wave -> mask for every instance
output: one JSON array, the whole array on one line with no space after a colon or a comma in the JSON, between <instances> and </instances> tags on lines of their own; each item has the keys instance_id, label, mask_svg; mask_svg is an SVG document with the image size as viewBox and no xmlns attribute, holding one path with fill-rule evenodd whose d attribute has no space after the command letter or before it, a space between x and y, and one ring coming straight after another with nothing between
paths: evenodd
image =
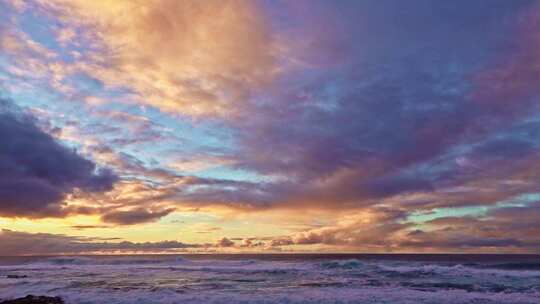
<instances>
[{"instance_id":1,"label":"wave","mask_svg":"<svg viewBox=\"0 0 540 304\"><path fill-rule=\"evenodd\" d=\"M507 268L506 269L500 268L481 266L466 266L461 264L451 265L452 266L444 265L428 264L408 266L391 266L382 264L377 266L380 272L389 277L401 277L416 278L436 276L440 276L440 275L457 277L475 275L473 276L482 275L489 276L535 278L540 278L540 271L535 270L523 269L524 270Z\"/></svg>"},{"instance_id":2,"label":"wave","mask_svg":"<svg viewBox=\"0 0 540 304\"><path fill-rule=\"evenodd\" d=\"M335 260L325 261L319 264L321 268L326 269L357 269L363 266L364 264L358 260L356 259L351 259L349 260Z\"/></svg>"},{"instance_id":3,"label":"wave","mask_svg":"<svg viewBox=\"0 0 540 304\"><path fill-rule=\"evenodd\" d=\"M492 268L508 270L540 270L540 262L521 262L519 263L506 263L496 264L486 265L485 268Z\"/></svg>"},{"instance_id":4,"label":"wave","mask_svg":"<svg viewBox=\"0 0 540 304\"><path fill-rule=\"evenodd\" d=\"M436 292L428 292L422 288L414 289L392 288L345 288L330 286L308 286L300 286L294 293L287 289L285 290L230 292L222 290L216 290L206 293L193 293L168 290L160 290L151 292L140 290L120 290L104 292L99 289L64 289L53 294L47 293L51 296L58 295L68 303L77 303L96 304L100 303L123 304L143 303L148 304L168 304L181 303L188 304L192 303L225 304L247 303L266 304L288 303L293 304L304 304L308 303L319 304L329 303L342 304L362 303L369 304L391 303L400 304L434 303L443 304L517 304L531 304L538 303L537 295L533 294L483 293L461 289L440 290ZM6 299L25 296L25 292L10 290L0 296Z\"/></svg>"},{"instance_id":5,"label":"wave","mask_svg":"<svg viewBox=\"0 0 540 304\"><path fill-rule=\"evenodd\" d=\"M264 274L283 274L295 272L301 269L311 269L312 264L290 263L285 263L270 261L263 261L254 259L238 260L206 260L186 259L182 257L127 257L76 257L64 256L62 257L56 257L44 258L19 266L21 270L25 269L38 267L41 269L74 268L93 266L104 266L125 268L130 267L144 268L148 270L153 270L166 269L170 271L203 272L225 273Z\"/></svg>"}]
</instances>

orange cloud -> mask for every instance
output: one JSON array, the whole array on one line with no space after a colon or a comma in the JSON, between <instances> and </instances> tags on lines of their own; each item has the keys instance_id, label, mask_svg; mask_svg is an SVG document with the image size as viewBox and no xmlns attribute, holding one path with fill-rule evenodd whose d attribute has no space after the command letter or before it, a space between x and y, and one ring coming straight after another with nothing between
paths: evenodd
<instances>
[{"instance_id":1,"label":"orange cloud","mask_svg":"<svg viewBox=\"0 0 540 304\"><path fill-rule=\"evenodd\" d=\"M61 33L57 33L62 43L66 41L66 33L70 33L68 41L73 41L75 33L81 33L79 39L91 47L76 64L78 70L86 73L102 81L106 86L128 88L137 94L139 102L151 105L168 112L199 116L204 115L230 115L232 105L246 100L253 91L270 82L279 71L276 61L278 49L277 42L272 36L257 5L250 1L176 1L172 0L150 1L73 1L58 0L40 2L46 12L52 13L65 24Z\"/></svg>"}]
</instances>

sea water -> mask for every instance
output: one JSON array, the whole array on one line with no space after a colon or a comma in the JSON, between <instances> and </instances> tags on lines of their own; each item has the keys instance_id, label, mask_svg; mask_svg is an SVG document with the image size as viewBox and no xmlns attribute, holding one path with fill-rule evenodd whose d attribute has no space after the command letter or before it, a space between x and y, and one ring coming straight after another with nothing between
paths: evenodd
<instances>
[{"instance_id":1,"label":"sea water","mask_svg":"<svg viewBox=\"0 0 540 304\"><path fill-rule=\"evenodd\" d=\"M38 295L61 296L67 304L118 303L328 303L476 303L540 303L540 256L527 255L326 255L279 254L275 255L191 255L177 256L163 255L143 256L11 257L0 258L0 300L22 297L29 294Z\"/></svg>"}]
</instances>

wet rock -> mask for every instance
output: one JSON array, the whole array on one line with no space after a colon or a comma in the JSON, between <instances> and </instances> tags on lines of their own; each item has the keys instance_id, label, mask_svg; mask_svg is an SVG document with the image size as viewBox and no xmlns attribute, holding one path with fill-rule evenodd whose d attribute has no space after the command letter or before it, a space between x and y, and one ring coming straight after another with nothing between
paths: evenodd
<instances>
[{"instance_id":1,"label":"wet rock","mask_svg":"<svg viewBox=\"0 0 540 304\"><path fill-rule=\"evenodd\" d=\"M38 296L28 295L28 296L21 298L3 301L0 304L64 304L64 302L60 297L56 297Z\"/></svg>"},{"instance_id":2,"label":"wet rock","mask_svg":"<svg viewBox=\"0 0 540 304\"><path fill-rule=\"evenodd\" d=\"M29 276L25 275L15 275L11 274L13 275L7 275L7 278L10 279L17 279L26 278Z\"/></svg>"}]
</instances>

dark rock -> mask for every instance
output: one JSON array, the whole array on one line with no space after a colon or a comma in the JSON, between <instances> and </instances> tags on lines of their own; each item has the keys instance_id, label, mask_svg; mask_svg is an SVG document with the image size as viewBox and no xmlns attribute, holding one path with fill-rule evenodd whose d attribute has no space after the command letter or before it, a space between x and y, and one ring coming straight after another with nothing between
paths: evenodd
<instances>
[{"instance_id":1,"label":"dark rock","mask_svg":"<svg viewBox=\"0 0 540 304\"><path fill-rule=\"evenodd\" d=\"M3 301L0 304L64 304L64 302L60 297L56 297L38 296L28 295L27 297Z\"/></svg>"},{"instance_id":2,"label":"dark rock","mask_svg":"<svg viewBox=\"0 0 540 304\"><path fill-rule=\"evenodd\" d=\"M7 275L7 278L10 279L15 279L26 278L29 276L25 275Z\"/></svg>"}]
</instances>

